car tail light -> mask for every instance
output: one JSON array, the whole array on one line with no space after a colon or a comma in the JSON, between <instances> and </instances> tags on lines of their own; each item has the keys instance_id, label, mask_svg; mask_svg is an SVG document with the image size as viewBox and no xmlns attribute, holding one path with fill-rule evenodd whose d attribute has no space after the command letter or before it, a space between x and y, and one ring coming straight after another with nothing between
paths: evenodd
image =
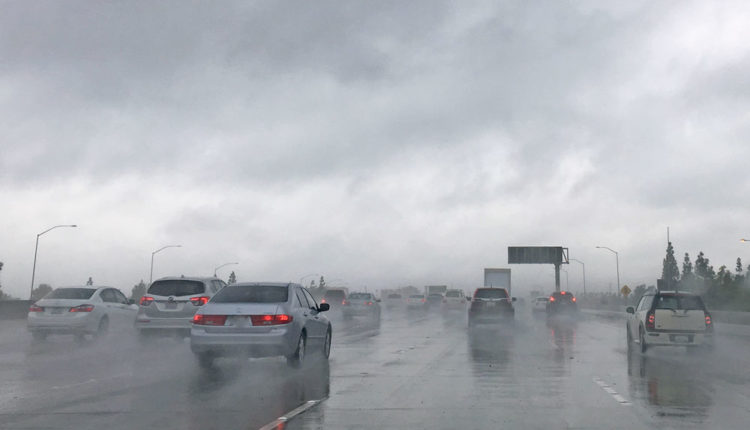
<instances>
[{"instance_id":1,"label":"car tail light","mask_svg":"<svg viewBox=\"0 0 750 430\"><path fill-rule=\"evenodd\" d=\"M368 307L369 306L373 305L373 302L369 301L371 302L367 302Z\"/></svg>"},{"instance_id":2,"label":"car tail light","mask_svg":"<svg viewBox=\"0 0 750 430\"><path fill-rule=\"evenodd\" d=\"M294 318L290 315L284 314L278 314L274 315L250 315L253 326L260 325L279 325L288 324L292 322Z\"/></svg>"},{"instance_id":3,"label":"car tail light","mask_svg":"<svg viewBox=\"0 0 750 430\"><path fill-rule=\"evenodd\" d=\"M426 302L426 299L422 298L424 299L421 299L421 302L424 303Z\"/></svg>"},{"instance_id":4,"label":"car tail light","mask_svg":"<svg viewBox=\"0 0 750 430\"><path fill-rule=\"evenodd\" d=\"M563 291L562 290L561 295L566 295L566 293L567 292Z\"/></svg>"},{"instance_id":5,"label":"car tail light","mask_svg":"<svg viewBox=\"0 0 750 430\"><path fill-rule=\"evenodd\" d=\"M550 302L554 302L555 300L555 299L552 295L549 299Z\"/></svg>"},{"instance_id":6,"label":"car tail light","mask_svg":"<svg viewBox=\"0 0 750 430\"><path fill-rule=\"evenodd\" d=\"M646 329L649 330L654 330L655 328L655 316L653 311L649 311L647 314L646 319Z\"/></svg>"},{"instance_id":7,"label":"car tail light","mask_svg":"<svg viewBox=\"0 0 750 430\"><path fill-rule=\"evenodd\" d=\"M574 297L571 298L572 302L576 302L576 298Z\"/></svg>"},{"instance_id":8,"label":"car tail light","mask_svg":"<svg viewBox=\"0 0 750 430\"><path fill-rule=\"evenodd\" d=\"M709 331L713 331L712 317L711 316L707 311L705 314L705 318L706 330Z\"/></svg>"},{"instance_id":9,"label":"car tail light","mask_svg":"<svg viewBox=\"0 0 750 430\"><path fill-rule=\"evenodd\" d=\"M192 319L193 324L199 325L218 326L222 326L225 324L227 316L225 315L215 315L195 314Z\"/></svg>"},{"instance_id":10,"label":"car tail light","mask_svg":"<svg viewBox=\"0 0 750 430\"><path fill-rule=\"evenodd\" d=\"M30 306L29 311L30 312L44 312L44 308L39 306L35 304L34 304Z\"/></svg>"},{"instance_id":11,"label":"car tail light","mask_svg":"<svg viewBox=\"0 0 750 430\"><path fill-rule=\"evenodd\" d=\"M151 304L154 300L154 298L149 296L144 296L140 298L139 304L142 306L147 306Z\"/></svg>"},{"instance_id":12,"label":"car tail light","mask_svg":"<svg viewBox=\"0 0 750 430\"><path fill-rule=\"evenodd\" d=\"M68 312L92 312L94 308L94 305L88 304L84 304L82 305L70 308Z\"/></svg>"},{"instance_id":13,"label":"car tail light","mask_svg":"<svg viewBox=\"0 0 750 430\"><path fill-rule=\"evenodd\" d=\"M346 300L343 300L342 303L342 305L347 305L350 303Z\"/></svg>"},{"instance_id":14,"label":"car tail light","mask_svg":"<svg viewBox=\"0 0 750 430\"><path fill-rule=\"evenodd\" d=\"M206 296L199 296L201 297L196 297L190 298L190 302L195 306L200 306L204 305L209 301L210 297Z\"/></svg>"}]
</instances>

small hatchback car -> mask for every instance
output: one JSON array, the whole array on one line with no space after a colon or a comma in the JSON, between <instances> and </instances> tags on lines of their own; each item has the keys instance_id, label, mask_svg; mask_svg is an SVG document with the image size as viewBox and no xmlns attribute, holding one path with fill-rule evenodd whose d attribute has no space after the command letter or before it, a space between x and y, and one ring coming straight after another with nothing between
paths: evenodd
<instances>
[{"instance_id":1,"label":"small hatchback car","mask_svg":"<svg viewBox=\"0 0 750 430\"><path fill-rule=\"evenodd\" d=\"M154 281L149 287L146 294L140 299L139 307L135 325L142 337L153 333L189 334L193 316L199 308L207 303L211 297L223 288L227 284L218 278L186 277L166 277Z\"/></svg>"},{"instance_id":2,"label":"small hatchback car","mask_svg":"<svg viewBox=\"0 0 750 430\"><path fill-rule=\"evenodd\" d=\"M332 335L332 325L323 313L331 308L328 303L318 305L308 290L298 284L286 283L241 283L228 286L221 290L204 306L199 309L192 319L191 340L191 349L198 358L202 367L210 367L216 357L233 355L255 357L285 356L289 365L297 367L302 365L310 351L318 351L327 359L330 355Z\"/></svg>"},{"instance_id":3,"label":"small hatchback car","mask_svg":"<svg viewBox=\"0 0 750 430\"><path fill-rule=\"evenodd\" d=\"M636 308L628 307L626 311L628 315L626 328L628 347L638 344L641 352L645 352L651 346L677 346L696 347L703 346L709 348L713 346L713 336L714 330L712 318L700 297L692 293L671 291L658 291L654 290L647 291L640 300Z\"/></svg>"},{"instance_id":4,"label":"small hatchback car","mask_svg":"<svg viewBox=\"0 0 750 430\"><path fill-rule=\"evenodd\" d=\"M550 316L558 314L574 314L578 312L577 301L576 297L571 293L567 291L561 291L559 292L555 292L550 296L546 306L547 314Z\"/></svg>"}]
</instances>

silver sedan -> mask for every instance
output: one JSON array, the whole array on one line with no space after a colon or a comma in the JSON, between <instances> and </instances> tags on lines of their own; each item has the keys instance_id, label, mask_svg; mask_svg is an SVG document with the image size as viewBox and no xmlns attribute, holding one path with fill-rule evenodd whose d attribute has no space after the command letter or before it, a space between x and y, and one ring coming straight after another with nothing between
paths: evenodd
<instances>
[{"instance_id":1,"label":"silver sedan","mask_svg":"<svg viewBox=\"0 0 750 430\"><path fill-rule=\"evenodd\" d=\"M254 357L285 356L289 364L296 367L302 365L308 352L317 350L327 359L330 354L332 334L331 323L322 312L329 310L327 303L319 305L305 288L297 284L285 283L241 283L228 286L220 291L194 315L191 330L191 349L203 367L211 366L215 357L231 355L241 355Z\"/></svg>"}]
</instances>

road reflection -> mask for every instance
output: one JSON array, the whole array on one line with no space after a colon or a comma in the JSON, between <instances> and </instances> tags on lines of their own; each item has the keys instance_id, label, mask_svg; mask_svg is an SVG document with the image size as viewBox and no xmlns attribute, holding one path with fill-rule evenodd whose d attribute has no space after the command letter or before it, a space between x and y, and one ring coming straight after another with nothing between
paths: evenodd
<instances>
[{"instance_id":1,"label":"road reflection","mask_svg":"<svg viewBox=\"0 0 750 430\"><path fill-rule=\"evenodd\" d=\"M713 403L712 393L713 389L710 378L702 374L703 361L708 357L686 355L683 350L665 349L651 351L647 354L641 354L636 351L629 351L627 355L627 365L630 382L631 397L642 401L653 410L657 416L674 417L683 417L689 421L701 424L708 416Z\"/></svg>"}]
</instances>

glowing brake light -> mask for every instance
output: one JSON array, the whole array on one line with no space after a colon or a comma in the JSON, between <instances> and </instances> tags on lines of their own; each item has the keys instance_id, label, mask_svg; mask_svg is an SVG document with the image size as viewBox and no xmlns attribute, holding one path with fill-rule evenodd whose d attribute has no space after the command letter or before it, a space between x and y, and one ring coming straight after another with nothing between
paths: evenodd
<instances>
[{"instance_id":1,"label":"glowing brake light","mask_svg":"<svg viewBox=\"0 0 750 430\"><path fill-rule=\"evenodd\" d=\"M268 325L279 325L288 324L293 321L293 316L285 314L281 314L273 315L267 314L265 315L252 315L250 316L253 326Z\"/></svg>"},{"instance_id":2,"label":"glowing brake light","mask_svg":"<svg viewBox=\"0 0 750 430\"><path fill-rule=\"evenodd\" d=\"M197 325L220 326L225 325L227 315L215 315L195 314L193 317L192 323Z\"/></svg>"},{"instance_id":3,"label":"glowing brake light","mask_svg":"<svg viewBox=\"0 0 750 430\"><path fill-rule=\"evenodd\" d=\"M367 302L367 304L368 306L373 305L373 302L369 301L371 302Z\"/></svg>"},{"instance_id":4,"label":"glowing brake light","mask_svg":"<svg viewBox=\"0 0 750 430\"><path fill-rule=\"evenodd\" d=\"M561 295L566 295L566 293L567 292L563 291L562 290Z\"/></svg>"},{"instance_id":5,"label":"glowing brake light","mask_svg":"<svg viewBox=\"0 0 750 430\"><path fill-rule=\"evenodd\" d=\"M706 330L709 331L713 331L713 327L711 315L706 312L705 314L705 318Z\"/></svg>"},{"instance_id":6,"label":"glowing brake light","mask_svg":"<svg viewBox=\"0 0 750 430\"><path fill-rule=\"evenodd\" d=\"M36 305L36 304L32 305L31 305L29 309L29 312L44 312L44 308Z\"/></svg>"},{"instance_id":7,"label":"glowing brake light","mask_svg":"<svg viewBox=\"0 0 750 430\"><path fill-rule=\"evenodd\" d=\"M68 312L92 312L94 308L94 305L88 304L84 304L82 305L70 308Z\"/></svg>"},{"instance_id":8,"label":"glowing brake light","mask_svg":"<svg viewBox=\"0 0 750 430\"><path fill-rule=\"evenodd\" d=\"M573 301L571 302L576 302L576 298L574 297L573 296L571 300Z\"/></svg>"},{"instance_id":9,"label":"glowing brake light","mask_svg":"<svg viewBox=\"0 0 750 430\"><path fill-rule=\"evenodd\" d=\"M350 303L346 300L342 300L342 305L347 305Z\"/></svg>"},{"instance_id":10,"label":"glowing brake light","mask_svg":"<svg viewBox=\"0 0 750 430\"><path fill-rule=\"evenodd\" d=\"M652 310L647 315L646 324L646 328L649 330L654 330L655 328L655 316Z\"/></svg>"},{"instance_id":11,"label":"glowing brake light","mask_svg":"<svg viewBox=\"0 0 750 430\"><path fill-rule=\"evenodd\" d=\"M554 302L555 300L555 299L552 295L549 299L550 302Z\"/></svg>"},{"instance_id":12,"label":"glowing brake light","mask_svg":"<svg viewBox=\"0 0 750 430\"><path fill-rule=\"evenodd\" d=\"M147 306L151 304L154 300L154 298L149 296L142 296L140 299L139 304L142 306Z\"/></svg>"},{"instance_id":13,"label":"glowing brake light","mask_svg":"<svg viewBox=\"0 0 750 430\"><path fill-rule=\"evenodd\" d=\"M200 297L196 297L190 298L190 300L194 306L199 306L204 305L209 301L210 297L206 296L202 296Z\"/></svg>"}]
</instances>

